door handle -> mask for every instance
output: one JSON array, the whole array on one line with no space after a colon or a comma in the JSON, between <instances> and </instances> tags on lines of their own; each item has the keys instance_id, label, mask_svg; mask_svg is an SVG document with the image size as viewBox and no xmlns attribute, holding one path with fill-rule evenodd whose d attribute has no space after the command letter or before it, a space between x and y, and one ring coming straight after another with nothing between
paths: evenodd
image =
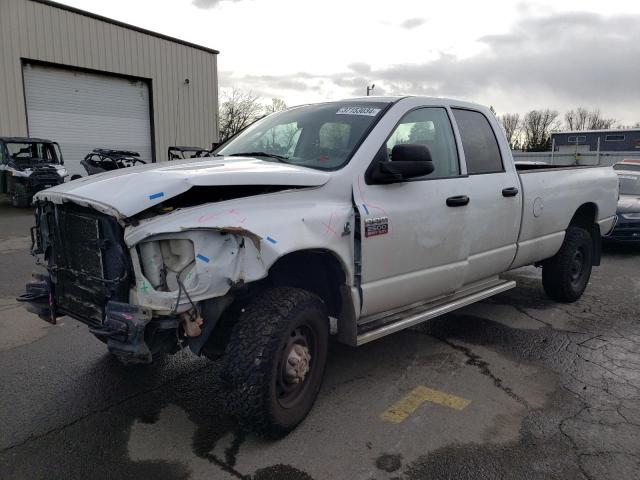
<instances>
[{"instance_id":1,"label":"door handle","mask_svg":"<svg viewBox=\"0 0 640 480\"><path fill-rule=\"evenodd\" d=\"M456 196L453 196L446 199L446 202L447 206L451 207L455 207L464 206L468 204L470 200L468 196L464 195L460 195Z\"/></svg>"},{"instance_id":2,"label":"door handle","mask_svg":"<svg viewBox=\"0 0 640 480\"><path fill-rule=\"evenodd\" d=\"M505 197L512 197L517 195L519 191L517 187L510 187L508 188L504 188L502 191L502 195Z\"/></svg>"}]
</instances>

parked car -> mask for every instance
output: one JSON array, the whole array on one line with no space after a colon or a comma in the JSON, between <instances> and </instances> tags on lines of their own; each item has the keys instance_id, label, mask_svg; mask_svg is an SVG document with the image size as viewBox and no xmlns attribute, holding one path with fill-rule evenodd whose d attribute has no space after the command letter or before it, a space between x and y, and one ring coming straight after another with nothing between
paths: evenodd
<instances>
[{"instance_id":1,"label":"parked car","mask_svg":"<svg viewBox=\"0 0 640 480\"><path fill-rule=\"evenodd\" d=\"M618 195L616 174L610 167L554 168L517 172L507 140L490 109L470 103L426 97L387 98L379 97L306 105L273 114L257 122L215 151L216 158L123 169L38 193L34 252L48 268L49 275L36 276L19 300L48 322L64 314L83 322L123 363L150 362L156 356L186 348L211 358L225 357L223 378L228 408L244 427L275 437L288 433L306 417L319 391L327 358L330 333L341 343L358 346L515 287L515 281L499 277L503 272L526 265L542 266L542 284L549 297L562 302L576 302L587 288L592 268L600 262L601 235L613 226Z\"/></svg>"},{"instance_id":2,"label":"parked car","mask_svg":"<svg viewBox=\"0 0 640 480\"><path fill-rule=\"evenodd\" d=\"M615 228L605 237L605 239L618 242L640 242L640 162L630 162L626 161L618 163L613 167L617 174L619 179L619 191L620 195L617 207Z\"/></svg>"},{"instance_id":3,"label":"parked car","mask_svg":"<svg viewBox=\"0 0 640 480\"><path fill-rule=\"evenodd\" d=\"M67 172L63 165L63 160L58 143L44 139L17 137L0 137L0 193L7 193L14 207L28 207L31 203L34 194L44 189L63 183L67 176Z\"/></svg>"},{"instance_id":4,"label":"parked car","mask_svg":"<svg viewBox=\"0 0 640 480\"><path fill-rule=\"evenodd\" d=\"M170 146L168 149L168 160L178 160L194 158L198 158L207 157L211 155L211 151L201 147L187 146Z\"/></svg>"},{"instance_id":5,"label":"parked car","mask_svg":"<svg viewBox=\"0 0 640 480\"><path fill-rule=\"evenodd\" d=\"M139 164L147 164L144 160L140 159L139 152L121 150L107 149L101 149L97 148L85 156L81 163L89 175L130 167Z\"/></svg>"}]
</instances>

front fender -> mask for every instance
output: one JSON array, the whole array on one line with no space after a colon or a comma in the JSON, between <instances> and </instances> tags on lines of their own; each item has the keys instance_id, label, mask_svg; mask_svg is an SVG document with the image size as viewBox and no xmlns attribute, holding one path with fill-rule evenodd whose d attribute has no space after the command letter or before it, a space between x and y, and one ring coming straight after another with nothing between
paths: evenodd
<instances>
[{"instance_id":1,"label":"front fender","mask_svg":"<svg viewBox=\"0 0 640 480\"><path fill-rule=\"evenodd\" d=\"M295 251L320 249L329 251L337 257L342 265L349 285L353 276L353 236L354 214L350 204L297 201L276 204L265 199L260 203L255 199L242 202L226 202L181 210L142 222L137 226L128 226L125 231L125 241L131 250L137 286L132 293L134 303L158 310L171 311L176 305L177 292L155 291L142 271L138 246L143 242L174 238L191 240L194 246L195 266L193 274L183 283L193 302L225 295L234 285L256 281L267 276L270 268L280 258ZM178 310L186 310L191 305L186 298L182 298Z\"/></svg>"}]
</instances>

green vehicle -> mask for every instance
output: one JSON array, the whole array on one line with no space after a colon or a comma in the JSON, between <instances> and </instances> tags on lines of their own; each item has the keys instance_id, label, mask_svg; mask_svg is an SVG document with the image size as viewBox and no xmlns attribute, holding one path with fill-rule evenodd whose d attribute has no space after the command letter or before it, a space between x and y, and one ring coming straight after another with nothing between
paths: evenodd
<instances>
[{"instance_id":1,"label":"green vehicle","mask_svg":"<svg viewBox=\"0 0 640 480\"><path fill-rule=\"evenodd\" d=\"M31 205L33 195L40 191L63 183L68 174L65 168L59 145L51 140L17 137L0 137L0 193L5 193L9 195L12 205L16 207L27 207Z\"/></svg>"}]
</instances>

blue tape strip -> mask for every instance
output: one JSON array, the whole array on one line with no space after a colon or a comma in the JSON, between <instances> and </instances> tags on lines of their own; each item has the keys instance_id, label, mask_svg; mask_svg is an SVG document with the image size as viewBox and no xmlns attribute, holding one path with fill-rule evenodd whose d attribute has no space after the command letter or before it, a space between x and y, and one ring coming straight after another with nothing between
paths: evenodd
<instances>
[{"instance_id":1,"label":"blue tape strip","mask_svg":"<svg viewBox=\"0 0 640 480\"><path fill-rule=\"evenodd\" d=\"M151 195L149 195L149 199L152 200L163 197L164 196L164 192L159 192Z\"/></svg>"},{"instance_id":2,"label":"blue tape strip","mask_svg":"<svg viewBox=\"0 0 640 480\"><path fill-rule=\"evenodd\" d=\"M277 242L276 240L269 236L268 237L267 235L266 240L273 244L276 244Z\"/></svg>"},{"instance_id":3,"label":"blue tape strip","mask_svg":"<svg viewBox=\"0 0 640 480\"><path fill-rule=\"evenodd\" d=\"M211 260L207 257L201 254L197 254L196 257L198 259L206 263L209 263L210 261Z\"/></svg>"},{"instance_id":4,"label":"blue tape strip","mask_svg":"<svg viewBox=\"0 0 640 480\"><path fill-rule=\"evenodd\" d=\"M362 205L365 210L365 211L368 216L369 212L369 211L366 205L366 204L363 203Z\"/></svg>"}]
</instances>

